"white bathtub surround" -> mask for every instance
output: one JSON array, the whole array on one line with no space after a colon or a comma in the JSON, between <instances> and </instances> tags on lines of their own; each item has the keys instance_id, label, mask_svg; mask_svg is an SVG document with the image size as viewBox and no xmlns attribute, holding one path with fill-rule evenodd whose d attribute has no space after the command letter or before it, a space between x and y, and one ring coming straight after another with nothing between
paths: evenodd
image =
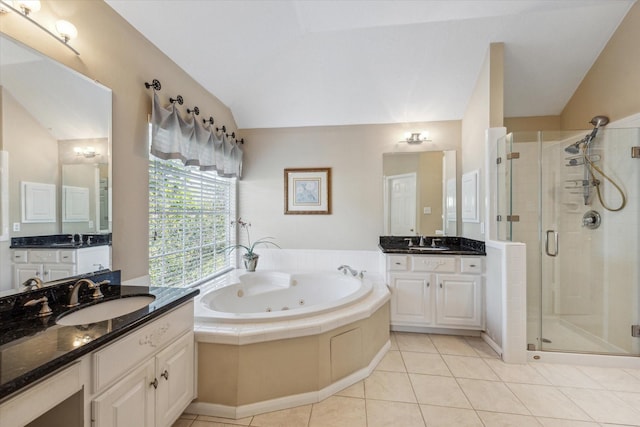
<instances>
[{"instance_id":1,"label":"white bathtub surround","mask_svg":"<svg viewBox=\"0 0 640 427\"><path fill-rule=\"evenodd\" d=\"M239 345L319 334L362 319L368 318L389 300L390 294L382 276L369 275L368 280L371 284L371 291L362 299L340 308L305 317L273 321L254 321L248 320L244 323L230 322L223 322L214 318L212 313L207 306L207 296L210 291L239 283L239 276L247 274L243 269L234 271L208 284L201 288L201 293L195 300L196 307L195 312L196 320L195 327L196 341L201 342Z\"/></svg>"}]
</instances>

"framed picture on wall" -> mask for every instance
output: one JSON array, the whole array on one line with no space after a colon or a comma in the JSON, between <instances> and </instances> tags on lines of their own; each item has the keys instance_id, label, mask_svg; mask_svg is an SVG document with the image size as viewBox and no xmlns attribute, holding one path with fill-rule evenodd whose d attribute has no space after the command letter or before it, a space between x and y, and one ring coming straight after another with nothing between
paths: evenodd
<instances>
[{"instance_id":1,"label":"framed picture on wall","mask_svg":"<svg viewBox=\"0 0 640 427\"><path fill-rule=\"evenodd\" d=\"M284 172L285 214L331 214L331 168L286 168Z\"/></svg>"}]
</instances>

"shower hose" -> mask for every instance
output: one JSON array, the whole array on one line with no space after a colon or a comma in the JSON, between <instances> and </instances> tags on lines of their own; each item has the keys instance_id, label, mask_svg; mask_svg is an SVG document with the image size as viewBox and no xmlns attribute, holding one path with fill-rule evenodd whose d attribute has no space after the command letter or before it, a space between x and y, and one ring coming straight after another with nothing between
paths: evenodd
<instances>
[{"instance_id":1,"label":"shower hose","mask_svg":"<svg viewBox=\"0 0 640 427\"><path fill-rule=\"evenodd\" d=\"M594 178L594 186L595 186L598 198L603 208L609 211L616 212L622 210L625 206L627 201L624 192L620 186L589 158L586 151L586 145L583 149L583 155L585 163L588 167L589 171ZM595 171L604 179L609 181L616 189L620 194L621 198L621 202L619 206L615 208L608 206L603 199L601 194L600 187L601 181L596 179L595 180L596 176Z\"/></svg>"}]
</instances>

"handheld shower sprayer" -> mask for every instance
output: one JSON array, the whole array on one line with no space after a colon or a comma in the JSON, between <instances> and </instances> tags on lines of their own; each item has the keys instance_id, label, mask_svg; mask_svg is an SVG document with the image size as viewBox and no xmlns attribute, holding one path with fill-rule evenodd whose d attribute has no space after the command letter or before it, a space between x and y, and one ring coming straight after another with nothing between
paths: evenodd
<instances>
[{"instance_id":1,"label":"handheld shower sprayer","mask_svg":"<svg viewBox=\"0 0 640 427\"><path fill-rule=\"evenodd\" d=\"M605 116L594 116L589 123L593 125L594 129L582 139L566 147L565 147L564 151L570 154L579 154L581 145L584 145L585 149L594 140L597 134L600 127L609 124L609 118Z\"/></svg>"}]
</instances>

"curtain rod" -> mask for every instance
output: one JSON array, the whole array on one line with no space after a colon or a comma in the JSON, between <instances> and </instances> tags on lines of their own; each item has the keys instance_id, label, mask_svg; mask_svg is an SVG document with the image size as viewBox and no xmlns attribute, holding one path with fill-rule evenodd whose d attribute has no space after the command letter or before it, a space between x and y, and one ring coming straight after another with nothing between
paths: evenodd
<instances>
[{"instance_id":1,"label":"curtain rod","mask_svg":"<svg viewBox=\"0 0 640 427\"><path fill-rule=\"evenodd\" d=\"M160 91L162 87L161 82L157 79L153 79L151 83L147 82L143 83L146 89L152 89L155 91ZM226 137L230 137L236 141L236 143L244 144L244 138L239 139L241 140L236 139L235 131L228 135L226 132L226 126L223 125L221 128L215 127L216 132L222 131ZM169 97L169 100L173 105L176 101L179 105L183 105L184 101L183 97L181 95L177 95L176 98ZM196 106L192 109L187 108L187 113L189 114L200 115L200 109ZM208 119L202 119L203 124L209 123L212 127L214 123L214 118L210 115Z\"/></svg>"}]
</instances>

